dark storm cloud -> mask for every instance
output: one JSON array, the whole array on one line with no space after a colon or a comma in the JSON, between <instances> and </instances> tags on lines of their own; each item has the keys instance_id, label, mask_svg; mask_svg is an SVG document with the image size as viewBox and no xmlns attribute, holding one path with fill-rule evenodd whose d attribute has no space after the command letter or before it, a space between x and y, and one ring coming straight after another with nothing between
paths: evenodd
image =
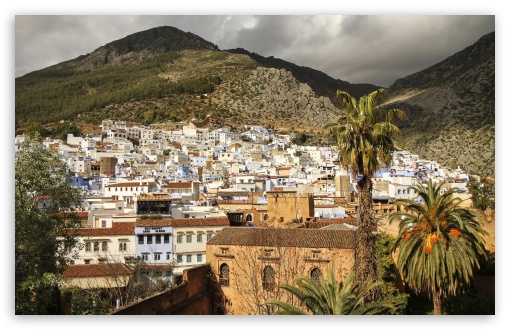
<instances>
[{"instance_id":1,"label":"dark storm cloud","mask_svg":"<svg viewBox=\"0 0 510 330\"><path fill-rule=\"evenodd\" d=\"M333 77L355 83L371 83L386 87L399 78L415 73L441 61L472 44L482 36L495 30L495 16L377 16L336 16L332 15L314 16L255 16L178 15L174 16L17 16L15 27L16 76L62 62L90 52L107 43L137 32L164 25L173 26L187 32L191 32L218 45L219 49L241 48L266 56L272 56L319 70Z\"/></svg>"}]
</instances>

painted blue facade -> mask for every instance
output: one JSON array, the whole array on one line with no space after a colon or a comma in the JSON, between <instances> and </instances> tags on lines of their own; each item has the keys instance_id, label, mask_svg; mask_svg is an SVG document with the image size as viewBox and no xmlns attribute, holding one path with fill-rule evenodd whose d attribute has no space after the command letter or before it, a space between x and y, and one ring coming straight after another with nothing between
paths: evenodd
<instances>
[{"instance_id":1,"label":"painted blue facade","mask_svg":"<svg viewBox=\"0 0 510 330\"><path fill-rule=\"evenodd\" d=\"M136 256L146 263L149 264L171 264L173 259L173 245L172 226L135 226L136 252Z\"/></svg>"}]
</instances>

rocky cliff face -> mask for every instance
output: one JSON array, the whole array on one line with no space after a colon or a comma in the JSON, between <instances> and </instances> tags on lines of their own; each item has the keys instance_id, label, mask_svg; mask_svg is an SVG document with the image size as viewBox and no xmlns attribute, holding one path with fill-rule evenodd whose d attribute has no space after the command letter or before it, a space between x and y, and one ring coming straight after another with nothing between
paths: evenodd
<instances>
[{"instance_id":1,"label":"rocky cliff face","mask_svg":"<svg viewBox=\"0 0 510 330\"><path fill-rule=\"evenodd\" d=\"M221 51L213 44L193 34L184 32L172 27L160 27L131 35L103 46L91 53L24 76L16 79L16 128L25 127L34 122L43 124L64 120L80 121L95 124L106 118L145 123L164 123L202 119L209 114L233 123L263 125L285 130L293 129L307 133L320 131L324 125L337 120L341 112L335 95L337 88L346 91L357 98L379 88L369 84L353 84L329 77L324 73L271 57L265 57L240 49ZM437 160L444 165L452 167L460 166L475 174L493 174L495 169L495 36L493 32L476 43L428 69L398 80L388 88L389 96L388 106L400 108L407 112L409 120L398 124L403 133L398 145L425 158Z\"/></svg>"},{"instance_id":2,"label":"rocky cliff face","mask_svg":"<svg viewBox=\"0 0 510 330\"><path fill-rule=\"evenodd\" d=\"M234 97L225 102L225 106L239 114L241 122L265 123L276 127L293 128L297 130L311 130L321 128L331 121L337 121L340 111L329 98L316 95L309 85L299 82L289 71L281 69L258 67L242 82L242 87L245 93L239 97ZM217 93L222 93L220 88Z\"/></svg>"},{"instance_id":3,"label":"rocky cliff face","mask_svg":"<svg viewBox=\"0 0 510 330\"><path fill-rule=\"evenodd\" d=\"M402 147L419 154L425 158L434 159L447 166L455 168L459 166L471 172L479 174L494 174L495 168L495 32L481 38L474 44L427 69L396 81L388 90L391 96L388 103L392 106L404 109L409 117L406 122L400 123L404 134L400 142Z\"/></svg>"}]
</instances>

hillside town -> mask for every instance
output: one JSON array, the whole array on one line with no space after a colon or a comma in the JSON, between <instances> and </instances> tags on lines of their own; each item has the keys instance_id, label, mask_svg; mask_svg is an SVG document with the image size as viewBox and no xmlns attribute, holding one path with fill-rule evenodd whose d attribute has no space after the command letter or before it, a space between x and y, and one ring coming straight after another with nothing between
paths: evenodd
<instances>
[{"instance_id":1,"label":"hillside town","mask_svg":"<svg viewBox=\"0 0 510 330\"><path fill-rule=\"evenodd\" d=\"M345 280L354 263L354 238L352 230L356 228L356 178L340 164L337 146L302 146L294 144L290 135L282 135L260 126L244 126L242 132L235 132L228 126L215 128L206 120L183 123L180 128L168 131L120 121L103 120L98 136L75 136L68 133L66 141L47 138L43 141L45 147L58 153L65 162L72 177L72 185L82 193L82 204L78 214L83 225L76 233L80 243L68 254L74 256L74 263L65 270L64 275L72 284L83 288L119 286L118 276L129 277L132 263L137 260L142 262L140 275L148 282L173 288L190 282L205 264L209 264L222 290L214 293L214 303L208 314L261 314L246 302L251 290L250 281L242 274L255 265L260 268L262 291L271 291L277 281L276 273L285 267L287 280L303 273L317 279L332 267L340 280ZM414 199L418 196L412 187L431 179L437 182L446 182L443 189L456 188L460 198L468 199L467 184L471 176L460 168L450 169L406 151L393 152L391 165L374 173L372 194L374 217L380 218L398 209L393 202L398 199ZM15 139L15 151L22 150L26 136L18 135ZM51 196L40 196L40 207L44 208L51 200ZM296 259L284 258L282 250ZM191 313L199 313L194 306Z\"/></svg>"}]
</instances>

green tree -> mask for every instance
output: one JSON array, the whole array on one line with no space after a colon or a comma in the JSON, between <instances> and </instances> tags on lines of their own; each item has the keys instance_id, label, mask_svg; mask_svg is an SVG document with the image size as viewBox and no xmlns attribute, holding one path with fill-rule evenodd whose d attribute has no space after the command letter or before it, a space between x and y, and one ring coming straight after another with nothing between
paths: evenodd
<instances>
[{"instance_id":1,"label":"green tree","mask_svg":"<svg viewBox=\"0 0 510 330\"><path fill-rule=\"evenodd\" d=\"M472 180L466 185L472 197L473 206L478 209L484 211L488 208L495 210L495 179L488 177L480 179L480 181L476 180Z\"/></svg>"},{"instance_id":2,"label":"green tree","mask_svg":"<svg viewBox=\"0 0 510 330\"><path fill-rule=\"evenodd\" d=\"M50 132L46 129L39 123L33 123L27 128L26 133L26 135L30 137L35 137L39 136L42 137L46 137L50 135Z\"/></svg>"},{"instance_id":3,"label":"green tree","mask_svg":"<svg viewBox=\"0 0 510 330\"><path fill-rule=\"evenodd\" d=\"M367 286L363 284L358 285L354 284L354 273L350 273L345 282L337 282L335 278L332 270L329 270L327 279L323 277L319 277L319 282L309 277L301 276L295 280L296 286L284 284L279 287L291 293L300 302L299 306L273 299L269 299L266 303L277 307L276 314L285 315L356 315L385 314L394 308L391 304L379 301L377 302L364 303L365 298L373 287L382 285L381 281L375 282Z\"/></svg>"},{"instance_id":4,"label":"green tree","mask_svg":"<svg viewBox=\"0 0 510 330\"><path fill-rule=\"evenodd\" d=\"M390 214L390 223L395 220L399 220L399 234L392 250L398 252L397 267L407 285L417 292L428 292L432 298L434 306L434 314L438 315L442 313L442 299L468 289L473 279L475 268L480 268L480 262L481 258L487 259L483 236L487 234L481 227L476 212L457 206L463 201L459 198L453 198L456 189L443 191L442 187L444 183L436 184L430 179L425 186L419 185L414 187L423 203L412 200L398 200L395 204L405 206L406 210Z\"/></svg>"},{"instance_id":5,"label":"green tree","mask_svg":"<svg viewBox=\"0 0 510 330\"><path fill-rule=\"evenodd\" d=\"M383 89L380 89L362 97L358 101L347 93L339 90L337 94L341 101L346 112L336 123L327 124L324 128L324 132L336 140L339 148L340 161L344 168L349 168L356 182L359 203L358 214L357 246L355 250L355 267L356 281L360 283L374 283L377 279L377 266L375 246L376 238L374 234L376 227L372 212L372 179L374 172L382 166L389 164L392 152L395 148L393 138L396 134L400 134L400 130L393 123L396 118L405 119L405 113L398 109L390 109L380 106L385 94ZM371 299L376 300L380 298L380 293L376 290L371 294Z\"/></svg>"},{"instance_id":6,"label":"green tree","mask_svg":"<svg viewBox=\"0 0 510 330\"><path fill-rule=\"evenodd\" d=\"M60 314L60 298L58 286L59 277L65 266L71 262L66 250L78 244L76 238L66 233L73 228L79 228L80 224L76 217L74 212L80 203L80 196L78 191L71 187L66 165L59 159L57 155L44 148L40 142L35 139L27 138L21 150L15 155L15 268L16 314Z\"/></svg>"},{"instance_id":7,"label":"green tree","mask_svg":"<svg viewBox=\"0 0 510 330\"><path fill-rule=\"evenodd\" d=\"M396 286L396 282L399 281L398 274L392 253L393 246L396 239L388 234L383 232L378 233L376 244L377 257L378 271L379 277L383 281L383 285L381 286L382 296L391 302L395 308L389 313L399 315L404 314L407 308L410 295L409 294L400 292Z\"/></svg>"}]
</instances>

